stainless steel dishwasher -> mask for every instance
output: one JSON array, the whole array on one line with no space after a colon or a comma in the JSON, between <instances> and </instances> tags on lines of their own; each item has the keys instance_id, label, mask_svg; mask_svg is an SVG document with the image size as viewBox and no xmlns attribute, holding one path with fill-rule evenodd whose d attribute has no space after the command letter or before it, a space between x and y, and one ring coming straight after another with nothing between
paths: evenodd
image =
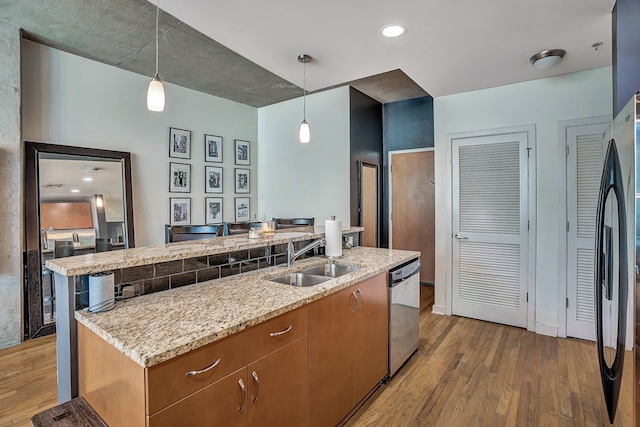
<instances>
[{"instance_id":1,"label":"stainless steel dishwasher","mask_svg":"<svg viewBox=\"0 0 640 427\"><path fill-rule=\"evenodd\" d=\"M420 270L420 260L416 259L389 271L389 376L393 376L396 372L418 348L419 334L420 288L419 274Z\"/></svg>"}]
</instances>

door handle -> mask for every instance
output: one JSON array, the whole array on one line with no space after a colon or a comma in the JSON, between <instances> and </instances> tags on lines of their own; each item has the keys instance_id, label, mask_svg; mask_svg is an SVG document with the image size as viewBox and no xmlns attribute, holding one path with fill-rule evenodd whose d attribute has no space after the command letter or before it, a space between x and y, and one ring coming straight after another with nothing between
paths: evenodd
<instances>
[{"instance_id":1,"label":"door handle","mask_svg":"<svg viewBox=\"0 0 640 427\"><path fill-rule=\"evenodd\" d=\"M469 238L460 234L461 233L456 233L454 237L459 240L468 240Z\"/></svg>"},{"instance_id":2,"label":"door handle","mask_svg":"<svg viewBox=\"0 0 640 427\"><path fill-rule=\"evenodd\" d=\"M360 288L358 288L357 293L358 294L362 297L362 300L361 304L359 301L358 309L359 309L363 306L364 302L364 295Z\"/></svg>"},{"instance_id":3,"label":"door handle","mask_svg":"<svg viewBox=\"0 0 640 427\"><path fill-rule=\"evenodd\" d=\"M241 380L240 378L238 382L242 392L242 403L240 407L239 406L239 411L241 414L244 410L246 406L247 402L247 393L246 388L242 379Z\"/></svg>"},{"instance_id":4,"label":"door handle","mask_svg":"<svg viewBox=\"0 0 640 427\"><path fill-rule=\"evenodd\" d=\"M256 372L254 370L252 373L252 376L256 385L256 391L255 395L252 400L254 404L255 403L259 400L258 399L260 390L260 384L258 376Z\"/></svg>"},{"instance_id":5,"label":"door handle","mask_svg":"<svg viewBox=\"0 0 640 427\"><path fill-rule=\"evenodd\" d=\"M355 291L353 291L351 295L355 301L355 308L352 308L350 302L350 309L352 313L354 313L358 310L359 306L359 301Z\"/></svg>"}]
</instances>

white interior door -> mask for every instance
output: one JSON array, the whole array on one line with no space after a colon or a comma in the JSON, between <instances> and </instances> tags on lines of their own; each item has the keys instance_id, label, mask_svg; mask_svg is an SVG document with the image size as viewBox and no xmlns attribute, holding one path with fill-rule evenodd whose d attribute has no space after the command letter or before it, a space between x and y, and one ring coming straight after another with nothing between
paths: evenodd
<instances>
[{"instance_id":1,"label":"white interior door","mask_svg":"<svg viewBox=\"0 0 640 427\"><path fill-rule=\"evenodd\" d=\"M567 234L567 336L590 340L595 340L594 310L594 292L593 287L594 267L595 226L598 195L604 159L604 149L603 134L608 124L599 123L572 127L567 130Z\"/></svg>"},{"instance_id":2,"label":"white interior door","mask_svg":"<svg viewBox=\"0 0 640 427\"><path fill-rule=\"evenodd\" d=\"M528 246L528 161L527 131L509 133L456 139L452 140L452 164L453 204L452 233L453 237L452 300L452 314L527 328Z\"/></svg>"}]
</instances>

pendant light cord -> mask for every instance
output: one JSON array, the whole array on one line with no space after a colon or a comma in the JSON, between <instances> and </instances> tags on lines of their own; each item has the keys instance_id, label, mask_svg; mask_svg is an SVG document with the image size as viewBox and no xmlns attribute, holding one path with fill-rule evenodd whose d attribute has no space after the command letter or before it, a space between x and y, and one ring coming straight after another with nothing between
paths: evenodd
<instances>
[{"instance_id":1,"label":"pendant light cord","mask_svg":"<svg viewBox=\"0 0 640 427\"><path fill-rule=\"evenodd\" d=\"M155 33L156 31L155 38L155 46L156 50L155 63L155 74L157 77L158 73L158 65L159 61L158 60L159 44L158 40L159 28L159 0L157 2L156 20L155 27Z\"/></svg>"},{"instance_id":2,"label":"pendant light cord","mask_svg":"<svg viewBox=\"0 0 640 427\"><path fill-rule=\"evenodd\" d=\"M307 59L303 60L303 119L307 120L306 119L306 64L306 60Z\"/></svg>"}]
</instances>

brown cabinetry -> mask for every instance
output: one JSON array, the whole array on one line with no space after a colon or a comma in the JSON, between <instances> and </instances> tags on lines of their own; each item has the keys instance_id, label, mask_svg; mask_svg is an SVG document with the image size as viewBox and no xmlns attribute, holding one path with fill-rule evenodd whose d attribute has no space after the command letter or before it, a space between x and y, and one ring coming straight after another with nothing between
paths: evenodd
<instances>
[{"instance_id":1,"label":"brown cabinetry","mask_svg":"<svg viewBox=\"0 0 640 427\"><path fill-rule=\"evenodd\" d=\"M308 425L308 310L305 306L203 347L146 369L138 365L83 326L79 324L79 363L80 393L107 424L120 425L122 420L128 420L125 425L157 427L183 425L241 426L276 425ZM110 395L120 395L125 390L139 390L144 405L132 405L121 399L115 405ZM133 373L117 377L115 382L104 374L103 366L121 366L131 366ZM95 358L96 348L101 349L100 354L109 354L110 358L97 365L91 358Z\"/></svg>"},{"instance_id":2,"label":"brown cabinetry","mask_svg":"<svg viewBox=\"0 0 640 427\"><path fill-rule=\"evenodd\" d=\"M354 406L364 398L387 373L388 341L388 299L387 274L383 273L310 304L309 309L309 339L310 425L315 426L334 426L347 415Z\"/></svg>"},{"instance_id":3,"label":"brown cabinetry","mask_svg":"<svg viewBox=\"0 0 640 427\"><path fill-rule=\"evenodd\" d=\"M67 229L80 229L93 228L93 220L90 202L57 202L55 203L42 203L40 206L40 219L41 229L47 229L52 228L56 230Z\"/></svg>"}]
</instances>

